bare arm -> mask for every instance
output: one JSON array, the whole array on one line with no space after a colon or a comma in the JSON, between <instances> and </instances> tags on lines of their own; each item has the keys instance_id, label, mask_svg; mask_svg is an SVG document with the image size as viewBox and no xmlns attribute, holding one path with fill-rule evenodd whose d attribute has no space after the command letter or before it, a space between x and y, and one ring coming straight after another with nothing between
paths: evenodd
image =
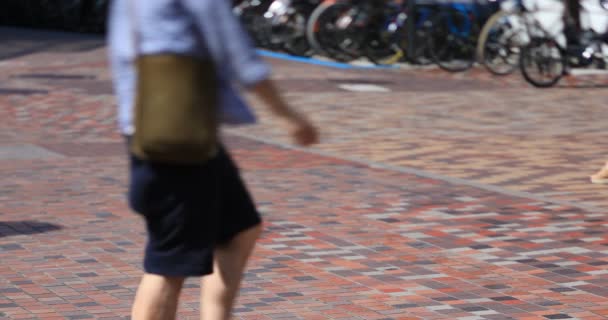
<instances>
[{"instance_id":1,"label":"bare arm","mask_svg":"<svg viewBox=\"0 0 608 320\"><path fill-rule=\"evenodd\" d=\"M267 79L259 82L249 89L268 106L273 114L286 120L292 127L292 135L298 144L305 145L313 144L318 142L318 134L317 130L307 118L292 108L285 102L272 80Z\"/></svg>"},{"instance_id":2,"label":"bare arm","mask_svg":"<svg viewBox=\"0 0 608 320\"><path fill-rule=\"evenodd\" d=\"M272 113L277 116L282 118L289 119L294 118L298 116L295 110L291 109L280 94L277 89L272 80L263 80L251 87L250 90L269 107Z\"/></svg>"},{"instance_id":3,"label":"bare arm","mask_svg":"<svg viewBox=\"0 0 608 320\"><path fill-rule=\"evenodd\" d=\"M286 120L291 127L291 134L296 142L301 145L309 145L317 142L318 138L317 131L307 118L288 106L273 83L269 78L271 69L258 56L245 32L225 1L219 0L202 1L198 0L182 0L182 2L194 16L201 32L204 36L208 47L217 65L226 68L229 80L233 80L248 88L269 107L272 113Z\"/></svg>"}]
</instances>

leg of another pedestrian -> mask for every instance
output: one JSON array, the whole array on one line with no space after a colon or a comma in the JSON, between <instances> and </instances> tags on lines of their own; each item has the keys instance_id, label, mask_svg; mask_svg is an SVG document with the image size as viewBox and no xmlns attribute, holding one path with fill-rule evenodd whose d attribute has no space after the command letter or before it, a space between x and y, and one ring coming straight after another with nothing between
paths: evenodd
<instances>
[{"instance_id":1,"label":"leg of another pedestrian","mask_svg":"<svg viewBox=\"0 0 608 320\"><path fill-rule=\"evenodd\" d=\"M606 163L599 171L590 177L592 183L601 184L608 184L608 163Z\"/></svg>"},{"instance_id":2,"label":"leg of another pedestrian","mask_svg":"<svg viewBox=\"0 0 608 320\"><path fill-rule=\"evenodd\" d=\"M262 231L261 225L258 225L242 232L235 236L231 241L215 250L213 272L211 275L205 276L202 280L201 307L201 319L206 320L226 320L230 319L230 313L239 290L244 271L248 260L254 248L255 243Z\"/></svg>"},{"instance_id":3,"label":"leg of another pedestrian","mask_svg":"<svg viewBox=\"0 0 608 320\"><path fill-rule=\"evenodd\" d=\"M142 279L139 287L136 296L132 311L132 320L171 320L175 319L178 306L178 300L185 278L173 277L168 277L152 274L145 274Z\"/></svg>"}]
</instances>

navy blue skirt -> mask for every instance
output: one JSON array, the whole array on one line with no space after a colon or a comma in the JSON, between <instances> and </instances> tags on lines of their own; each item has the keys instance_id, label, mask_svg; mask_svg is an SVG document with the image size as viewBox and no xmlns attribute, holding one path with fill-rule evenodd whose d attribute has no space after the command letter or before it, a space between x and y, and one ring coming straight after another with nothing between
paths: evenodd
<instances>
[{"instance_id":1,"label":"navy blue skirt","mask_svg":"<svg viewBox=\"0 0 608 320\"><path fill-rule=\"evenodd\" d=\"M203 165L183 166L160 164L143 161L131 155L130 168L129 203L133 210L143 216L147 225L148 237L144 260L144 270L148 273L175 277L203 276L213 272L213 250L219 245L227 243L237 234L261 223L261 218L236 166L226 150L222 147L216 157Z\"/></svg>"}]
</instances>

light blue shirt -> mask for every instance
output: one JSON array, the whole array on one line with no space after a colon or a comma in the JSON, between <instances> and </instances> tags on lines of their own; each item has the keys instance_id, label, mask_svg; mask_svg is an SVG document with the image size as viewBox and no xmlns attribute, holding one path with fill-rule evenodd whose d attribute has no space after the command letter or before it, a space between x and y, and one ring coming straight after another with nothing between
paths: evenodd
<instances>
[{"instance_id":1,"label":"light blue shirt","mask_svg":"<svg viewBox=\"0 0 608 320\"><path fill-rule=\"evenodd\" d=\"M136 74L133 63L135 53L133 26L137 29L139 41L137 50L139 54L176 53L212 58L218 70L218 80L220 84L220 109L224 122L231 123L254 121L253 116L233 85L249 86L268 78L270 73L270 67L259 58L251 41L237 19L232 13L229 0L112 0L108 25L109 58L114 80L114 85L119 111L119 127L123 134L130 135L134 132L133 121L133 108Z\"/></svg>"}]
</instances>

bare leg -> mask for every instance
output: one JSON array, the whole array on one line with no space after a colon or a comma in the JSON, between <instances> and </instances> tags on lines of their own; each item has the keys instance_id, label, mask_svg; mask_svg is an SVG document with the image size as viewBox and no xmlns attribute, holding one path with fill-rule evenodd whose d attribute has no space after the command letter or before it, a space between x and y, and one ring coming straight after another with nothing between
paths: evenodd
<instances>
[{"instance_id":1,"label":"bare leg","mask_svg":"<svg viewBox=\"0 0 608 320\"><path fill-rule=\"evenodd\" d=\"M144 274L136 295L132 311L132 320L171 320L175 319L178 305L178 298L185 279L183 278L168 277L151 274Z\"/></svg>"},{"instance_id":2,"label":"bare leg","mask_svg":"<svg viewBox=\"0 0 608 320\"><path fill-rule=\"evenodd\" d=\"M590 177L592 183L601 184L608 184L608 161L599 171Z\"/></svg>"},{"instance_id":3,"label":"bare leg","mask_svg":"<svg viewBox=\"0 0 608 320\"><path fill-rule=\"evenodd\" d=\"M234 302L239 290L243 274L248 260L254 248L255 243L262 231L262 226L258 225L239 234L226 245L218 248L214 253L214 273L203 278L202 283L201 308L201 318L205 320L229 320Z\"/></svg>"}]
</instances>

